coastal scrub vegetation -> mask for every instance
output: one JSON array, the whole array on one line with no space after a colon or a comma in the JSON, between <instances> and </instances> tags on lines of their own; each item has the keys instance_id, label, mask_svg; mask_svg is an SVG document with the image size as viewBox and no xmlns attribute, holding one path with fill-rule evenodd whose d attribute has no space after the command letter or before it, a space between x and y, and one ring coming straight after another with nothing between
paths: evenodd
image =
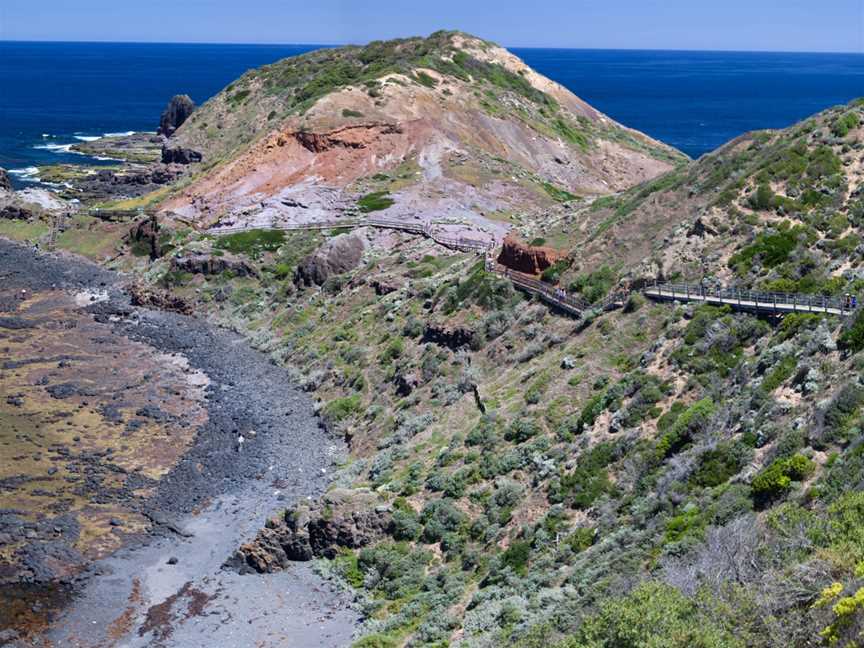
<instances>
[{"instance_id":1,"label":"coastal scrub vegetation","mask_svg":"<svg viewBox=\"0 0 864 648\"><path fill-rule=\"evenodd\" d=\"M406 237L391 249L369 251L358 266L312 287L293 281L298 265L324 237L258 230L213 240L192 231L172 234L172 249L237 254L256 269L257 275L188 276L172 274L170 257L153 261L147 276L178 279L171 288L225 325L248 334L274 361L296 367L298 380L315 400L327 429L350 444L351 455L334 477L334 487L369 493L382 528L317 563L356 593L366 620L356 646L493 645L570 648L638 646L693 647L851 645L860 638L864 568L864 500L859 488L864 468L864 315L844 320L824 313L795 313L771 319L712 305L658 304L636 295L621 310L598 312L576 322L515 291L512 283L486 270L482 260ZM864 260L856 230L864 220L860 182L852 176L862 146L855 138L863 106L851 103L785 131L753 133L727 148L622 193L579 207L565 188L526 178L524 185L550 205L574 210L552 233L540 222L519 222L534 244L565 241L571 253L540 276L591 304L600 304L611 292L659 277L684 281L702 274L707 286L725 284L822 296L862 291ZM334 88L377 80L384 72L424 69L478 84L489 103L504 96L531 103L540 128L552 128L562 109L518 74L451 48L445 33L426 41L413 39L308 55L249 76L295 112ZM358 211L371 213L393 206L392 170L378 173L356 192ZM587 126L574 119L559 134L576 142ZM439 92L445 84L414 74L412 83Z\"/></svg>"}]
</instances>

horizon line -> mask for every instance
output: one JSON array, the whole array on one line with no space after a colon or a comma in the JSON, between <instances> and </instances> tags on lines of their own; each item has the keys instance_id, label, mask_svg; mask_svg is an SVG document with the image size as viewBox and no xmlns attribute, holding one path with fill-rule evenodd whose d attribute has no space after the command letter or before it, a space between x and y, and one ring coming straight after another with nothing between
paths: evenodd
<instances>
[{"instance_id":1,"label":"horizon line","mask_svg":"<svg viewBox=\"0 0 864 648\"><path fill-rule=\"evenodd\" d=\"M213 41L150 41L132 40L124 41L102 40L64 40L42 39L8 39L0 38L0 43L37 44L93 44L116 45L184 45L201 46L208 45L225 46L280 47L295 46L317 48L334 48L350 46L362 47L364 44L347 42L339 43L316 43ZM782 54L806 54L851 55L864 56L864 51L834 50L780 50L758 49L704 49L661 47L580 47L524 45L502 45L496 43L508 50L515 49L594 51L651 52L739 53ZM392 39L374 39L378 40L394 40Z\"/></svg>"}]
</instances>

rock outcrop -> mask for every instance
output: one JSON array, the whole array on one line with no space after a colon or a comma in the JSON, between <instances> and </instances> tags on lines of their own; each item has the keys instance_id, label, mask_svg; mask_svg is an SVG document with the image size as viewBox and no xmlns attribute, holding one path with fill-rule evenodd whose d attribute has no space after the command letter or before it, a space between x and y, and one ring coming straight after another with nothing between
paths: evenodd
<instances>
[{"instance_id":1,"label":"rock outcrop","mask_svg":"<svg viewBox=\"0 0 864 648\"><path fill-rule=\"evenodd\" d=\"M230 270L237 276L256 276L257 272L254 267L244 260L234 256L226 254L222 256L201 253L173 258L171 262L171 270L206 275L216 275Z\"/></svg>"},{"instance_id":2,"label":"rock outcrop","mask_svg":"<svg viewBox=\"0 0 864 648\"><path fill-rule=\"evenodd\" d=\"M376 495L367 490L334 489L316 502L298 505L295 509L287 511L283 516L269 520L254 541L242 546L229 564L242 570L250 569L262 573L278 571L287 567L290 561L309 561L316 557L335 558L340 548L358 549L381 539L391 531L393 521L391 507L380 504Z\"/></svg>"},{"instance_id":3,"label":"rock outcrop","mask_svg":"<svg viewBox=\"0 0 864 648\"><path fill-rule=\"evenodd\" d=\"M20 204L13 204L0 205L0 220L28 220L35 215L29 208Z\"/></svg>"},{"instance_id":4,"label":"rock outcrop","mask_svg":"<svg viewBox=\"0 0 864 648\"><path fill-rule=\"evenodd\" d=\"M12 187L11 180L6 170L0 167L0 190L5 191L12 191Z\"/></svg>"},{"instance_id":5,"label":"rock outcrop","mask_svg":"<svg viewBox=\"0 0 864 648\"><path fill-rule=\"evenodd\" d=\"M142 244L138 247L147 247L150 258L154 260L162 256L161 246L159 242L159 233L160 227L156 216L154 215L135 223L129 231L128 240L130 244Z\"/></svg>"},{"instance_id":6,"label":"rock outcrop","mask_svg":"<svg viewBox=\"0 0 864 648\"><path fill-rule=\"evenodd\" d=\"M549 247L532 246L524 243L513 236L508 236L504 239L502 249L497 259L499 263L511 269L528 274L539 274L551 266L557 261L565 257L564 253Z\"/></svg>"},{"instance_id":7,"label":"rock outcrop","mask_svg":"<svg viewBox=\"0 0 864 648\"><path fill-rule=\"evenodd\" d=\"M323 285L331 276L343 274L352 270L360 264L365 247L365 242L355 234L342 234L329 240L318 250L301 261L294 273L294 283L299 286Z\"/></svg>"},{"instance_id":8,"label":"rock outcrop","mask_svg":"<svg viewBox=\"0 0 864 648\"><path fill-rule=\"evenodd\" d=\"M132 284L126 289L130 297L132 305L153 309L174 312L186 315L192 315L194 311L193 307L184 299L170 292L157 290L138 284Z\"/></svg>"},{"instance_id":9,"label":"rock outcrop","mask_svg":"<svg viewBox=\"0 0 864 648\"><path fill-rule=\"evenodd\" d=\"M190 148L180 147L171 147L164 145L162 151L162 162L165 164L178 164L187 165L200 162L204 159L201 153Z\"/></svg>"},{"instance_id":10,"label":"rock outcrop","mask_svg":"<svg viewBox=\"0 0 864 648\"><path fill-rule=\"evenodd\" d=\"M450 349L455 350L465 347L469 347L473 345L477 339L477 335L475 331L467 327L455 325L447 323L428 323L425 329L422 340L424 342L431 342Z\"/></svg>"},{"instance_id":11,"label":"rock outcrop","mask_svg":"<svg viewBox=\"0 0 864 648\"><path fill-rule=\"evenodd\" d=\"M196 108L195 104L188 95L175 95L169 102L162 114L160 119L159 134L169 137L189 118Z\"/></svg>"}]
</instances>

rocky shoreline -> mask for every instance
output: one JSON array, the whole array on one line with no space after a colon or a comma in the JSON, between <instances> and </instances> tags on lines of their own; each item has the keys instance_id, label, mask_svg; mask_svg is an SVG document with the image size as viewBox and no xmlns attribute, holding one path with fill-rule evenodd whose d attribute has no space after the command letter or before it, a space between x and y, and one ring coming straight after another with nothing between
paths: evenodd
<instances>
[{"instance_id":1,"label":"rocky shoreline","mask_svg":"<svg viewBox=\"0 0 864 648\"><path fill-rule=\"evenodd\" d=\"M292 387L286 373L234 335L191 317L133 307L121 289L121 277L77 258L38 255L28 248L0 240L0 271L5 287L18 291L101 289L109 298L87 307L95 321L106 323L130 339L185 358L191 367L206 374L210 381L205 394L208 420L199 430L191 448L163 479L141 512L153 523L145 536L71 579L51 582L50 592L56 594L58 585L74 587L75 595L42 638L58 645L145 645L157 639L163 645L197 645L195 636L217 629L236 633L238 645L279 645L265 642L287 628L301 641L292 645L341 645L349 641L356 618L344 598L304 567L269 580L265 587L291 592L263 602L257 593L264 584L222 569L222 564L242 542L249 541L263 522L274 510L323 493L333 460L345 450L321 428L308 398ZM247 628L236 625L243 611L271 616ZM316 610L316 627L297 605ZM7 629L4 639L12 642L15 635ZM240 594L248 607L236 600Z\"/></svg>"}]
</instances>

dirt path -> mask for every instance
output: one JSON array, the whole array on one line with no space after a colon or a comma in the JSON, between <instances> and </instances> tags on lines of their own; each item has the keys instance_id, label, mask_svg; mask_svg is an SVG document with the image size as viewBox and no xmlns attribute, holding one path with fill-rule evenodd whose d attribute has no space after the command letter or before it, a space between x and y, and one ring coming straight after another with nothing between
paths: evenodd
<instances>
[{"instance_id":1,"label":"dirt path","mask_svg":"<svg viewBox=\"0 0 864 648\"><path fill-rule=\"evenodd\" d=\"M268 516L304 497L314 497L324 490L333 460L345 450L320 428L309 398L292 387L286 373L235 336L194 318L133 308L119 290L118 276L76 259L36 255L30 250L0 239L0 278L6 291L95 290L107 292L108 299L87 307L94 318L133 340L174 356L209 379L205 395L208 420L199 430L194 445L161 482L143 513L154 522L153 536L92 565L76 585L77 594L42 637L29 643L13 642L7 644L97 647L144 646L187 647L220 645L236 647L319 646L347 646L357 619L347 599L303 564L274 576L240 575L221 567L239 545L252 538ZM238 452L237 438L242 434L245 440ZM15 308L7 302L0 310Z\"/></svg>"}]
</instances>

